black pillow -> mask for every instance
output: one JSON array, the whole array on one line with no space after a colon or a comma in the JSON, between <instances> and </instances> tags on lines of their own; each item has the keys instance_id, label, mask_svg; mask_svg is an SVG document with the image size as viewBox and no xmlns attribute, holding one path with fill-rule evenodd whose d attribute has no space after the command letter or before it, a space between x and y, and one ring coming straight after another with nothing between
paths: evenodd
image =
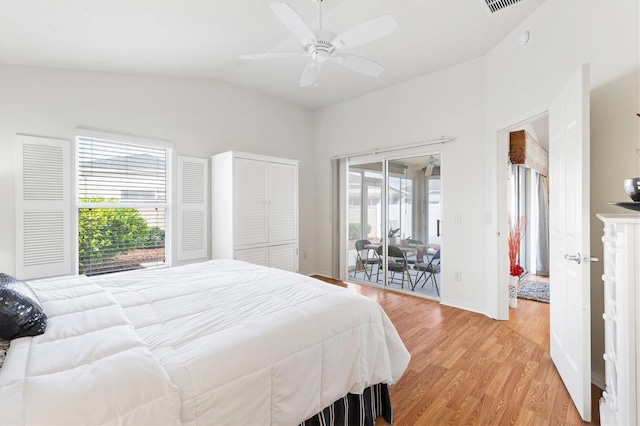
<instances>
[{"instance_id":1,"label":"black pillow","mask_svg":"<svg viewBox=\"0 0 640 426\"><path fill-rule=\"evenodd\" d=\"M13 277L6 274L0 273L0 340L9 340L21 337L38 335L44 333L46 327L47 317L36 295L28 285Z\"/></svg>"}]
</instances>

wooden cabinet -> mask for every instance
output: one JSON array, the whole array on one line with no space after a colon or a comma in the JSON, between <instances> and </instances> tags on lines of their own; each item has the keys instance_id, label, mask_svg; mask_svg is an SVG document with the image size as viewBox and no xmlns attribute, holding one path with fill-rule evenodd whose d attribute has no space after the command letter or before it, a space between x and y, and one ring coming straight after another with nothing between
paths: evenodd
<instances>
[{"instance_id":1,"label":"wooden cabinet","mask_svg":"<svg viewBox=\"0 0 640 426\"><path fill-rule=\"evenodd\" d=\"M640 353L640 214L605 214L597 216L605 223L603 239L604 251L604 312L603 316L605 324L605 379L606 387L600 399L600 416L602 425L634 425L640 423L640 388L638 357Z\"/></svg>"},{"instance_id":2,"label":"wooden cabinet","mask_svg":"<svg viewBox=\"0 0 640 426\"><path fill-rule=\"evenodd\" d=\"M298 161L230 151L212 156L212 258L230 258L291 271L298 272Z\"/></svg>"}]
</instances>

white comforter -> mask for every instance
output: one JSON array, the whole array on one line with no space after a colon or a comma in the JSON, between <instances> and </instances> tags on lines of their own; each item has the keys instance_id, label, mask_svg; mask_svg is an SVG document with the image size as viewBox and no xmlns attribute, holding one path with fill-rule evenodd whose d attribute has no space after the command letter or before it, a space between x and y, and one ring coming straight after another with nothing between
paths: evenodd
<instances>
[{"instance_id":1,"label":"white comforter","mask_svg":"<svg viewBox=\"0 0 640 426\"><path fill-rule=\"evenodd\" d=\"M75 298L73 288L50 292L51 280L32 284L51 319L45 335L13 341L6 361L16 363L15 358L28 359L17 373L0 370L0 401L19 388L21 395L0 403L0 423L5 424L6 408L8 423L175 423L179 420L185 424L264 424L295 425L315 414L349 392L356 393L375 383L395 383L404 372L410 357L391 322L378 304L358 294L304 276L234 261L220 260L168 269L117 274L91 278L91 285L119 302L113 305L123 329L137 351L146 353L131 361L118 359L86 375L81 365L93 365L95 355L102 352L87 346L104 344L101 330L83 334L84 349L65 343L65 335L55 331L72 325L60 323L49 297L59 291ZM95 330L119 328L91 318L96 308L82 314ZM113 416L126 406L140 403L138 417ZM41 409L37 402L50 394L56 394L56 403ZM45 341L52 345L45 351L33 352ZM118 379L129 375L128 386ZM98 405L102 410L85 418ZM80 413L72 413L76 407L83 407ZM73 278L70 283L90 279ZM75 382L82 383L82 389L76 389ZM78 310L84 310L80 297ZM32 416L30 406L38 408Z\"/></svg>"},{"instance_id":2,"label":"white comforter","mask_svg":"<svg viewBox=\"0 0 640 426\"><path fill-rule=\"evenodd\" d=\"M33 286L49 318L46 331L43 335L12 340L3 366L0 370L0 425L36 424L180 424L180 406L178 389L171 381L167 373L142 340L120 306L111 294L84 276L36 282Z\"/></svg>"}]
</instances>

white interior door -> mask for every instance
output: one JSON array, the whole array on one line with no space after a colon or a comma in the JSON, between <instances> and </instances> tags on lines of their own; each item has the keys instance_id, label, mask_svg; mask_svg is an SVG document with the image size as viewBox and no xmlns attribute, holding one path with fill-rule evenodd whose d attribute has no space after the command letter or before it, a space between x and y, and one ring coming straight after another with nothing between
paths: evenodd
<instances>
[{"instance_id":1,"label":"white interior door","mask_svg":"<svg viewBox=\"0 0 640 426\"><path fill-rule=\"evenodd\" d=\"M553 279L550 288L550 310L551 356L583 420L590 421L591 412L590 305L590 251L589 164L589 66L584 64L571 79L552 104L549 113L550 163L550 275Z\"/></svg>"}]
</instances>

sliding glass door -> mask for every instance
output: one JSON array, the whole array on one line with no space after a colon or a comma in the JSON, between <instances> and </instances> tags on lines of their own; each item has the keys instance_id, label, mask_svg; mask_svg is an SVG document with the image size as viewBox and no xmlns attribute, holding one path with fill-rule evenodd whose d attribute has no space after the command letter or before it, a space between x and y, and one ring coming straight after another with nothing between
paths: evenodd
<instances>
[{"instance_id":1,"label":"sliding glass door","mask_svg":"<svg viewBox=\"0 0 640 426\"><path fill-rule=\"evenodd\" d=\"M417 293L436 298L440 295L441 196L440 173L440 154L433 154L363 163L350 162L348 166L348 204L347 208L348 248L348 278L353 281L389 287L402 291Z\"/></svg>"},{"instance_id":2,"label":"sliding glass door","mask_svg":"<svg viewBox=\"0 0 640 426\"><path fill-rule=\"evenodd\" d=\"M382 224L383 180L383 162L349 165L348 176L348 203L347 210L349 269L351 278L365 280L369 282L378 283L379 274L378 265L379 267L377 248L382 240L383 230Z\"/></svg>"}]
</instances>

